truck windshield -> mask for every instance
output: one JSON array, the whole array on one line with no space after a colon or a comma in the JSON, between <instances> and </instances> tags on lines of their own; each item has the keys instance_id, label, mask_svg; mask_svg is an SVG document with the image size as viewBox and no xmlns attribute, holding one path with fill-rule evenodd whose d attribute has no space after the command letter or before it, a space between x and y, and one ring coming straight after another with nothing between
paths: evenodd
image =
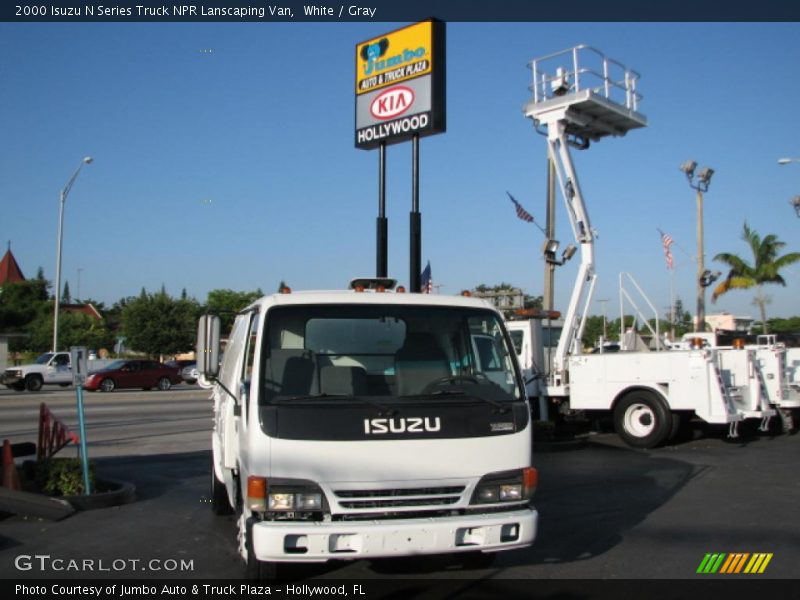
<instances>
[{"instance_id":1,"label":"truck windshield","mask_svg":"<svg viewBox=\"0 0 800 600\"><path fill-rule=\"evenodd\" d=\"M261 359L261 403L303 401L319 398L439 398L465 396L489 402L510 402L522 398L509 345L500 319L493 311L472 308L401 305L300 305L273 308L268 312Z\"/></svg>"}]
</instances>

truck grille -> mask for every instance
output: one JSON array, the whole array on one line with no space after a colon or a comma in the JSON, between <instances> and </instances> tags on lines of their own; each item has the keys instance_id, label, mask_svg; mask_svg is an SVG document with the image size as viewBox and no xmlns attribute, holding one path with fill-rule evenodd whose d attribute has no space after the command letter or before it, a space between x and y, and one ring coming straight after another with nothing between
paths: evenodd
<instances>
[{"instance_id":1,"label":"truck grille","mask_svg":"<svg viewBox=\"0 0 800 600\"><path fill-rule=\"evenodd\" d=\"M464 486L450 486L448 487L414 488L399 488L376 490L338 490L334 491L341 507L351 509L402 508L435 507L456 504L464 490Z\"/></svg>"}]
</instances>

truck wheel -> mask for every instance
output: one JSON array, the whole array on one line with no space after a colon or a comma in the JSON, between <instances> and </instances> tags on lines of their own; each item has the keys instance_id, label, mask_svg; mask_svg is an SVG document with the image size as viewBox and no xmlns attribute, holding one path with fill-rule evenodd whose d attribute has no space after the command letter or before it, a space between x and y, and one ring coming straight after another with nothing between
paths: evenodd
<instances>
[{"instance_id":1,"label":"truck wheel","mask_svg":"<svg viewBox=\"0 0 800 600\"><path fill-rule=\"evenodd\" d=\"M158 389L162 391L166 391L170 389L171 385L171 381L167 377L163 377L158 381L157 385Z\"/></svg>"},{"instance_id":2,"label":"truck wheel","mask_svg":"<svg viewBox=\"0 0 800 600\"><path fill-rule=\"evenodd\" d=\"M100 385L100 389L104 392L112 392L115 388L115 383L111 378L106 378L101 381Z\"/></svg>"},{"instance_id":3,"label":"truck wheel","mask_svg":"<svg viewBox=\"0 0 800 600\"><path fill-rule=\"evenodd\" d=\"M41 376L36 374L32 374L25 377L25 387L28 391L32 392L36 392L41 390L43 385L43 380Z\"/></svg>"},{"instance_id":4,"label":"truck wheel","mask_svg":"<svg viewBox=\"0 0 800 600\"><path fill-rule=\"evenodd\" d=\"M274 581L277 577L277 563L261 561L256 558L253 550L252 533L252 524L247 522L245 526L245 546L247 555L246 562L246 576L248 580L263 581Z\"/></svg>"},{"instance_id":5,"label":"truck wheel","mask_svg":"<svg viewBox=\"0 0 800 600\"><path fill-rule=\"evenodd\" d=\"M216 515L228 515L234 512L232 507L230 504L224 483L218 480L215 473L214 468L212 463L211 470L211 504L212 512Z\"/></svg>"},{"instance_id":6,"label":"truck wheel","mask_svg":"<svg viewBox=\"0 0 800 600\"><path fill-rule=\"evenodd\" d=\"M638 390L626 394L619 402L614 411L614 418L615 428L619 436L629 445L636 448L654 448L664 442L672 432L673 418L663 399L655 393L647 390Z\"/></svg>"},{"instance_id":7,"label":"truck wheel","mask_svg":"<svg viewBox=\"0 0 800 600\"><path fill-rule=\"evenodd\" d=\"M490 568L494 563L498 553L494 552L486 553L479 551L470 551L472 552L460 553L454 553L452 556L456 563L461 565L464 569L483 569Z\"/></svg>"}]
</instances>

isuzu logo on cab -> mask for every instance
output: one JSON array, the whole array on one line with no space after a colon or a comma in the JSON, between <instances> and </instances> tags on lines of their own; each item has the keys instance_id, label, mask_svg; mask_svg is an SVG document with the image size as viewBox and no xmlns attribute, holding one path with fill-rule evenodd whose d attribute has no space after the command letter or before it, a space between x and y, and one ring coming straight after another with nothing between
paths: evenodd
<instances>
[{"instance_id":1,"label":"isuzu logo on cab","mask_svg":"<svg viewBox=\"0 0 800 600\"><path fill-rule=\"evenodd\" d=\"M402 114L413 104L415 96L413 90L405 86L396 86L381 93L373 99L370 105L370 111L373 117L382 120L393 118Z\"/></svg>"},{"instance_id":2,"label":"isuzu logo on cab","mask_svg":"<svg viewBox=\"0 0 800 600\"><path fill-rule=\"evenodd\" d=\"M441 427L440 417L430 418L412 417L410 418L386 418L364 419L364 428L365 434L409 433L436 432L440 431Z\"/></svg>"}]
</instances>

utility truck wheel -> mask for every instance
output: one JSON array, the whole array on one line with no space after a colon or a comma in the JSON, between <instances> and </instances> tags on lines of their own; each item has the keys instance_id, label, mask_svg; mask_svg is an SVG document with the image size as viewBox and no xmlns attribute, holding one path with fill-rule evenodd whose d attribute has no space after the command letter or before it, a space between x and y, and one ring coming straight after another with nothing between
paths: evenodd
<instances>
[{"instance_id":1,"label":"utility truck wheel","mask_svg":"<svg viewBox=\"0 0 800 600\"><path fill-rule=\"evenodd\" d=\"M230 504L224 483L218 480L215 473L213 465L211 467L211 504L212 512L216 515L228 515L234 512L232 507Z\"/></svg>"},{"instance_id":2,"label":"utility truck wheel","mask_svg":"<svg viewBox=\"0 0 800 600\"><path fill-rule=\"evenodd\" d=\"M614 418L615 428L618 434L628 445L638 448L653 448L666 441L672 431L673 417L662 398L654 392L643 390L636 390L625 395L619 402L614 411Z\"/></svg>"},{"instance_id":3,"label":"utility truck wheel","mask_svg":"<svg viewBox=\"0 0 800 600\"><path fill-rule=\"evenodd\" d=\"M25 377L25 388L29 391L34 392L41 391L43 384L43 380L41 376L33 374Z\"/></svg>"}]
</instances>

